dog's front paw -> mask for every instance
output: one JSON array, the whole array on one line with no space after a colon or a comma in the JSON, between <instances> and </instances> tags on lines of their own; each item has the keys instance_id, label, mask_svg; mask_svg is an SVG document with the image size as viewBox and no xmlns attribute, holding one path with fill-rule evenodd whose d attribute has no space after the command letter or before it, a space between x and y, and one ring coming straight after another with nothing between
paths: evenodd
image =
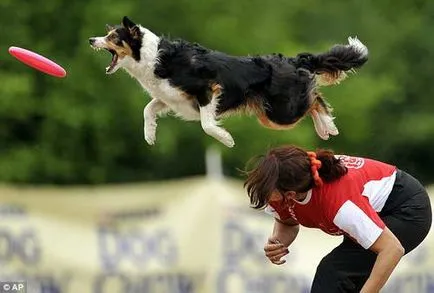
<instances>
[{"instance_id":1,"label":"dog's front paw","mask_svg":"<svg viewBox=\"0 0 434 293\"><path fill-rule=\"evenodd\" d=\"M326 133L333 136L337 136L339 133L338 129L333 120L335 118L333 118L329 116L325 116L322 118L324 118L323 122L324 124Z\"/></svg>"},{"instance_id":2,"label":"dog's front paw","mask_svg":"<svg viewBox=\"0 0 434 293\"><path fill-rule=\"evenodd\" d=\"M323 140L328 140L330 137L328 133L327 132L317 131L318 136Z\"/></svg>"},{"instance_id":3,"label":"dog's front paw","mask_svg":"<svg viewBox=\"0 0 434 293\"><path fill-rule=\"evenodd\" d=\"M235 144L234 140L230 134L229 133L225 133L225 134L220 140L220 142L224 144L226 146L230 148L232 148Z\"/></svg>"},{"instance_id":4,"label":"dog's front paw","mask_svg":"<svg viewBox=\"0 0 434 293\"><path fill-rule=\"evenodd\" d=\"M335 125L333 128L332 126L329 130L328 128L328 133L331 135L335 136L339 135L339 131Z\"/></svg>"},{"instance_id":5,"label":"dog's front paw","mask_svg":"<svg viewBox=\"0 0 434 293\"><path fill-rule=\"evenodd\" d=\"M151 134L145 133L145 138L146 142L150 145L154 145L155 144L155 140L156 140L155 134Z\"/></svg>"},{"instance_id":6,"label":"dog's front paw","mask_svg":"<svg viewBox=\"0 0 434 293\"><path fill-rule=\"evenodd\" d=\"M146 127L145 125L144 130L144 137L146 141L149 145L153 145L155 144L156 136L156 127L150 126Z\"/></svg>"},{"instance_id":7,"label":"dog's front paw","mask_svg":"<svg viewBox=\"0 0 434 293\"><path fill-rule=\"evenodd\" d=\"M334 129L329 129L323 132L321 131L317 131L318 136L322 139L325 140L329 140L330 136L330 135L335 136L336 136L340 133L339 132L337 128L332 128Z\"/></svg>"}]
</instances>

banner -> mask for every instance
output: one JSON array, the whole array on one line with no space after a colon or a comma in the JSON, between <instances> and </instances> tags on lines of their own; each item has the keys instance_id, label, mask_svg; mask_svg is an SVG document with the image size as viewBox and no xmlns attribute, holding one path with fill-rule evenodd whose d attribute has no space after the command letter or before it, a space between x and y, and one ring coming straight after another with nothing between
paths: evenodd
<instances>
[{"instance_id":1,"label":"banner","mask_svg":"<svg viewBox=\"0 0 434 293\"><path fill-rule=\"evenodd\" d=\"M40 188L0 187L0 281L26 280L29 293L144 293L308 293L319 260L342 241L341 237L327 235L318 230L302 228L286 259L287 263L281 266L270 264L264 256L263 246L272 229L273 219L263 212L248 208L248 199L241 182L228 180L214 181L200 178L139 185L119 185L89 188ZM398 293L434 293L434 237L431 232L422 245L403 259L383 292Z\"/></svg>"}]
</instances>

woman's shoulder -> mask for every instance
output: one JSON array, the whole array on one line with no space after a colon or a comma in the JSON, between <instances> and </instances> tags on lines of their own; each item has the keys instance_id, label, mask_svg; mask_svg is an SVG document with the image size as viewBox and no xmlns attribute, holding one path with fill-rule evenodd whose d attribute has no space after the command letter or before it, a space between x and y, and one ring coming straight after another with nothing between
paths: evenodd
<instances>
[{"instance_id":1,"label":"woman's shoulder","mask_svg":"<svg viewBox=\"0 0 434 293\"><path fill-rule=\"evenodd\" d=\"M320 187L314 188L314 193L319 195L317 196L327 201L337 201L344 200L349 196L360 191L360 179L357 173L353 169L349 169L347 173L338 179L331 182L326 182Z\"/></svg>"},{"instance_id":2,"label":"woman's shoulder","mask_svg":"<svg viewBox=\"0 0 434 293\"><path fill-rule=\"evenodd\" d=\"M377 169L381 169L387 172L388 172L392 171L396 169L396 166L389 163L384 162L371 158L363 157L348 155L335 155L348 170L369 169L373 168L377 170Z\"/></svg>"},{"instance_id":3,"label":"woman's shoulder","mask_svg":"<svg viewBox=\"0 0 434 293\"><path fill-rule=\"evenodd\" d=\"M367 159L367 158L360 157L348 155L341 154L339 155L335 155L336 158L339 159L344 166L350 169L359 169L363 167L364 166Z\"/></svg>"}]
</instances>

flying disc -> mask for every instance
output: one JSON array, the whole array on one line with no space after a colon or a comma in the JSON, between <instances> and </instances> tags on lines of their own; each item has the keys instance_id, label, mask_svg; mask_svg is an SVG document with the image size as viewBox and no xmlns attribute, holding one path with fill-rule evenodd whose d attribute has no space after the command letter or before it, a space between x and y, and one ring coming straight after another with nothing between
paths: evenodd
<instances>
[{"instance_id":1,"label":"flying disc","mask_svg":"<svg viewBox=\"0 0 434 293\"><path fill-rule=\"evenodd\" d=\"M53 61L41 55L36 53L29 50L18 47L10 47L8 51L13 56L20 61L27 65L47 74L57 77L62 78L66 76L66 70Z\"/></svg>"}]
</instances>

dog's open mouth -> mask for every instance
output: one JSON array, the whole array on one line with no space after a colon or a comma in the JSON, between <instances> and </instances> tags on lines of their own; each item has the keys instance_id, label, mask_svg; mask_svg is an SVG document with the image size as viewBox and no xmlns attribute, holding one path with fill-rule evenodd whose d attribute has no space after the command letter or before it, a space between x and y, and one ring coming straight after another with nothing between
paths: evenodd
<instances>
[{"instance_id":1,"label":"dog's open mouth","mask_svg":"<svg viewBox=\"0 0 434 293\"><path fill-rule=\"evenodd\" d=\"M111 62L106 68L106 73L111 73L113 69L114 69L117 64L118 60L118 56L117 54L114 50L110 49L106 49L107 51L111 53L112 57Z\"/></svg>"},{"instance_id":2,"label":"dog's open mouth","mask_svg":"<svg viewBox=\"0 0 434 293\"><path fill-rule=\"evenodd\" d=\"M107 48L103 48L94 46L91 46L94 50L99 51L103 49L109 52L112 56L110 64L106 68L106 73L108 74L112 73L112 72L115 68L117 64L118 60L118 56L115 50Z\"/></svg>"}]
</instances>

